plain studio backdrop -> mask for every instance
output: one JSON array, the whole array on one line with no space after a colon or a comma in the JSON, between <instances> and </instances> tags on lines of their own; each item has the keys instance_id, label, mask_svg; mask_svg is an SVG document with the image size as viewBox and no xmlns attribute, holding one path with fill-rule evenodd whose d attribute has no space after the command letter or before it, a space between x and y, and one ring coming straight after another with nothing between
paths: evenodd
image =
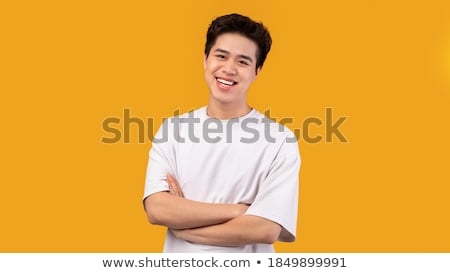
<instances>
[{"instance_id":1,"label":"plain studio backdrop","mask_svg":"<svg viewBox=\"0 0 450 273\"><path fill-rule=\"evenodd\" d=\"M326 109L331 107L333 121L346 117L339 129L348 141L343 143L334 135L331 141L309 142L300 137L299 144L303 162L300 174L300 197L297 239L295 243L275 243L277 252L450 252L450 223L448 219L450 183L449 161L450 147L450 8L447 1L228 1L37 1L4 2L0 4L0 28L2 49L0 53L0 159L0 252L161 252L166 228L148 224L141 201L148 154L151 144L146 133L144 142L139 141L139 125L132 123L128 129L123 126L125 108L131 117L153 121L154 130L177 110L184 112L207 104L208 92L203 76L203 53L206 29L216 16L234 12L241 13L267 25L274 41L264 68L249 92L249 104L262 112L270 109L272 118L292 117L291 129L302 129L303 120L314 117L324 121L323 125L310 124L309 136L325 136ZM120 121L112 126L122 133L129 129L129 144L122 138L115 143L103 143L102 139L114 136L101 126L108 117Z\"/></svg>"}]
</instances>

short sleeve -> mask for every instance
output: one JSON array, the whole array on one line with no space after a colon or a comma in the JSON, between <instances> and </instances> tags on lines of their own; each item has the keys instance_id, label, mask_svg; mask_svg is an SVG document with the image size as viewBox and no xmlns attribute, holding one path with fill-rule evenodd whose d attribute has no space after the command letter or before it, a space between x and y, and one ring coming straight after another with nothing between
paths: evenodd
<instances>
[{"instance_id":1,"label":"short sleeve","mask_svg":"<svg viewBox=\"0 0 450 273\"><path fill-rule=\"evenodd\" d=\"M253 215L265 218L275 222L282 226L282 230L278 239L280 241L290 242L294 241L296 237L296 233L298 206L298 193L299 173L301 161L297 141L290 141L287 137L282 144L275 158L270 167L269 173L263 182L254 201L246 212L247 215Z\"/></svg>"},{"instance_id":2,"label":"short sleeve","mask_svg":"<svg viewBox=\"0 0 450 273\"><path fill-rule=\"evenodd\" d=\"M170 191L166 180L168 174L175 175L176 166L175 162L175 153L173 145L174 144L169 137L169 121L167 118L159 129L154 138L152 144L152 148L150 149L145 181L144 194L143 199L155 193L165 191Z\"/></svg>"}]
</instances>

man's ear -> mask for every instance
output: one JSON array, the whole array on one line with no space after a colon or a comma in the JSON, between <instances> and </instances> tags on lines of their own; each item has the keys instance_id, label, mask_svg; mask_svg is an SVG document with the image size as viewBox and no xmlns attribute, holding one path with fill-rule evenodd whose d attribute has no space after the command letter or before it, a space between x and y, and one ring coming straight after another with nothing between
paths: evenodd
<instances>
[{"instance_id":1,"label":"man's ear","mask_svg":"<svg viewBox=\"0 0 450 273\"><path fill-rule=\"evenodd\" d=\"M256 70L256 77L262 69L262 66L259 66Z\"/></svg>"},{"instance_id":2,"label":"man's ear","mask_svg":"<svg viewBox=\"0 0 450 273\"><path fill-rule=\"evenodd\" d=\"M206 68L206 64L207 56L205 53L204 58L204 63L203 61L204 71Z\"/></svg>"}]
</instances>

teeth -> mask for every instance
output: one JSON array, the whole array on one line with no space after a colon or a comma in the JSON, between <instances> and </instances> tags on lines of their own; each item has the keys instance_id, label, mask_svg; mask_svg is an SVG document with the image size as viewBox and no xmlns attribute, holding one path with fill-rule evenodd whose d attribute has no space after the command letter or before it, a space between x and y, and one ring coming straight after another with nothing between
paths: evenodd
<instances>
[{"instance_id":1,"label":"teeth","mask_svg":"<svg viewBox=\"0 0 450 273\"><path fill-rule=\"evenodd\" d=\"M234 82L232 81L228 81L223 79L217 78L217 81L223 84L228 85L230 86L234 84Z\"/></svg>"}]
</instances>

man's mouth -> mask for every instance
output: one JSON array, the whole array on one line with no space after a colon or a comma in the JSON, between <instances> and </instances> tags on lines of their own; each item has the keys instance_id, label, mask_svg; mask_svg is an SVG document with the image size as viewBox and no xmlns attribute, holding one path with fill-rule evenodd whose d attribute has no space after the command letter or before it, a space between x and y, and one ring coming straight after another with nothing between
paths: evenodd
<instances>
[{"instance_id":1,"label":"man's mouth","mask_svg":"<svg viewBox=\"0 0 450 273\"><path fill-rule=\"evenodd\" d=\"M227 80L220 78L216 77L216 79L219 84L219 86L222 86L226 88L229 87L233 86L237 84L237 82L231 80Z\"/></svg>"}]
</instances>

